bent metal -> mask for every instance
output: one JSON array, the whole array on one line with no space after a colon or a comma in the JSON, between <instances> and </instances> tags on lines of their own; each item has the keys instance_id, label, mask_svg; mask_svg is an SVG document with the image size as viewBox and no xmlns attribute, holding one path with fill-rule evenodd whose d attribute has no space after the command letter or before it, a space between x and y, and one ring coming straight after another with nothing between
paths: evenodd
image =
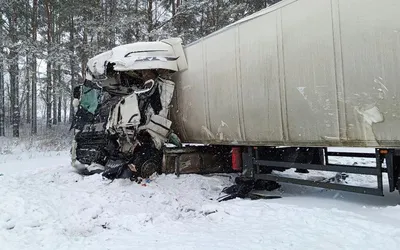
<instances>
[{"instance_id":1,"label":"bent metal","mask_svg":"<svg viewBox=\"0 0 400 250\"><path fill-rule=\"evenodd\" d=\"M138 176L147 177L154 173L161 171L162 151L165 142L180 146L179 138L171 131L172 124L168 117L171 100L173 96L175 83L169 79L172 73L183 70L187 67L180 39L174 38L157 42L136 43L120 46L91 58L88 62L85 79L82 85L74 88L74 105L76 112L72 127L75 135L72 147L72 166L79 172L86 175L103 172L103 175L109 178L134 178Z\"/></svg>"}]
</instances>

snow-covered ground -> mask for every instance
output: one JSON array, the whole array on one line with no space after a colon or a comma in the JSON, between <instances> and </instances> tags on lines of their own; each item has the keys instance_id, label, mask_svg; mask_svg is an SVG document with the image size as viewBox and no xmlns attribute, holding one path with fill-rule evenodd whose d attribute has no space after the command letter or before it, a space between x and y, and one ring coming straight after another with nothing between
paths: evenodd
<instances>
[{"instance_id":1,"label":"snow-covered ground","mask_svg":"<svg viewBox=\"0 0 400 250\"><path fill-rule=\"evenodd\" d=\"M267 200L244 200L238 199L219 203L215 200L220 196L221 189L232 184L233 180L228 176L213 176L183 175L178 178L172 175L158 177L144 186L125 180L110 181L102 179L101 175L83 177L73 172L69 164L69 152L65 150L40 152L20 150L16 153L11 152L0 154L0 239L0 250L27 249L175 249L296 249L400 249L400 197L397 192L388 194L384 197L377 197L284 184L280 189L271 193L281 195L283 199ZM352 179L351 181L370 183L369 179ZM351 165L354 159L348 159Z\"/></svg>"}]
</instances>

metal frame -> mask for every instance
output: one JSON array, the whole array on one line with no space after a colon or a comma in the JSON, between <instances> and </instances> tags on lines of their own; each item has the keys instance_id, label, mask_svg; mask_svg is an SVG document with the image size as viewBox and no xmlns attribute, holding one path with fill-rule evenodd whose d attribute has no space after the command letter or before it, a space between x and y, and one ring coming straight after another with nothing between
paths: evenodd
<instances>
[{"instance_id":1,"label":"metal frame","mask_svg":"<svg viewBox=\"0 0 400 250\"><path fill-rule=\"evenodd\" d=\"M164 156L163 165L163 169L167 169L167 164L170 164L168 168L169 172L167 173L173 173L178 177L182 174L198 174L223 173L232 171L231 165L223 159L230 159L230 151L231 147L227 146L223 148L219 147L214 147L207 145L202 146L187 146L180 148L164 148L163 152ZM187 158L188 155L192 155L196 158L193 162L191 157ZM187 167L183 168L183 165L189 164L189 171ZM214 157L217 155L221 157Z\"/></svg>"},{"instance_id":2,"label":"metal frame","mask_svg":"<svg viewBox=\"0 0 400 250\"><path fill-rule=\"evenodd\" d=\"M247 152L244 152L242 156L243 162L243 176L257 179L280 182L324 188L345 191L372 195L383 196L383 186L382 173L387 171L389 178L389 186L390 192L393 192L398 184L400 184L400 179L399 170L396 163L395 158L397 151L392 149L386 150L376 149L374 153L368 153L328 152L326 148L321 148L323 164L308 164L292 162L261 160L259 157L258 148L247 147ZM335 172L369 175L377 176L377 188L354 186L343 184L330 183L318 181L306 180L289 177L283 177L271 174L260 173L260 166L269 167L280 167ZM375 158L376 163L375 167L354 166L346 165L335 165L329 163L328 156L349 157ZM385 159L387 168L382 168L382 164Z\"/></svg>"},{"instance_id":3,"label":"metal frame","mask_svg":"<svg viewBox=\"0 0 400 250\"><path fill-rule=\"evenodd\" d=\"M399 193L400 191L400 150L390 149L387 154L385 159L386 161L388 177L389 187L389 191L392 192L396 190L396 188L399 189Z\"/></svg>"},{"instance_id":4,"label":"metal frame","mask_svg":"<svg viewBox=\"0 0 400 250\"><path fill-rule=\"evenodd\" d=\"M195 148L197 147L185 147L183 148L164 148L164 154L169 156L170 157L174 157L174 170L175 170L174 174L179 177L181 173L180 172L180 159L182 154L184 154L197 152L199 151Z\"/></svg>"}]
</instances>

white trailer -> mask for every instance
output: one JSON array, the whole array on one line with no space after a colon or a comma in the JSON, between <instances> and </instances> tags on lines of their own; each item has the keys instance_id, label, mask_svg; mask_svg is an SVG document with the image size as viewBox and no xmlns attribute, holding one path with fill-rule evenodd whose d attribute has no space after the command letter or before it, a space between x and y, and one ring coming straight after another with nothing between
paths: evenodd
<instances>
[{"instance_id":1,"label":"white trailer","mask_svg":"<svg viewBox=\"0 0 400 250\"><path fill-rule=\"evenodd\" d=\"M285 0L184 47L189 69L175 75L176 91L172 116L175 129L185 141L215 144L275 146L325 146L398 147L400 143L400 19L400 0Z\"/></svg>"}]
</instances>

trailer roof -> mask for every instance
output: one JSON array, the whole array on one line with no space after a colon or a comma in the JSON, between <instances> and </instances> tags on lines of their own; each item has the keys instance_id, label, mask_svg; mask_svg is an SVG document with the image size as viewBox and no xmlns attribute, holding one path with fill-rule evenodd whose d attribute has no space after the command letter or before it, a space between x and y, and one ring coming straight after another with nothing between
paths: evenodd
<instances>
[{"instance_id":1,"label":"trailer roof","mask_svg":"<svg viewBox=\"0 0 400 250\"><path fill-rule=\"evenodd\" d=\"M254 13L239 20L220 29L212 33L193 42L184 47L188 47L195 44L200 42L208 38L216 35L232 28L238 25L249 21L254 19L258 17L275 11L280 9L285 6L293 3L299 1L297 0L284 0L282 1L277 3L261 10Z\"/></svg>"}]
</instances>

